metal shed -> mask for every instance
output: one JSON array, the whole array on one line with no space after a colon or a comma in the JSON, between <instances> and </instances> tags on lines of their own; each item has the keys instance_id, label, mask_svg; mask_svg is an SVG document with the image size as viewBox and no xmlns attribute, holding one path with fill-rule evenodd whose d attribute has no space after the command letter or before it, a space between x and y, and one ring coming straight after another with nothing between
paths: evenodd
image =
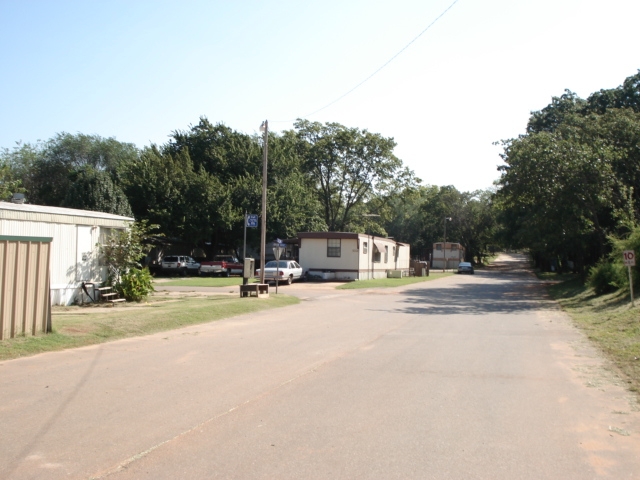
<instances>
[{"instance_id":1,"label":"metal shed","mask_svg":"<svg viewBox=\"0 0 640 480\"><path fill-rule=\"evenodd\" d=\"M12 236L0 236L0 340L15 337L19 335L34 335L38 332L48 332L51 328L51 319L49 273L51 238L24 237Z\"/></svg>"}]
</instances>

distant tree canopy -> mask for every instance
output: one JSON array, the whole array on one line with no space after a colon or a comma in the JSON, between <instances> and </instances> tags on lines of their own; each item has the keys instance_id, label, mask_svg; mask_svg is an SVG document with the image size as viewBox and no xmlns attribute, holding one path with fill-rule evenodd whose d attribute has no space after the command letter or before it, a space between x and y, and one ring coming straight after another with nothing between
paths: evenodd
<instances>
[{"instance_id":1,"label":"distant tree canopy","mask_svg":"<svg viewBox=\"0 0 640 480\"><path fill-rule=\"evenodd\" d=\"M213 124L204 117L187 129L173 131L167 143L137 149L134 145L92 135L62 133L47 141L0 150L0 194L6 197L22 187L30 203L94 210L129 216L159 226L159 231L170 239L178 238L194 247L200 247L213 254L221 247L241 247L244 213L260 213L262 194L263 137L238 132L222 124ZM470 258L482 259L495 226L490 192L460 193L453 187L420 186L421 181L394 155L395 141L375 133L334 123L321 123L298 120L292 130L268 134L267 238L290 238L303 231L352 231L387 236L412 244L416 253L426 259L434 242L442 240L444 214L455 218L448 227L448 238L463 243ZM248 244L258 247L260 232L250 229L247 233Z\"/></svg>"},{"instance_id":2,"label":"distant tree canopy","mask_svg":"<svg viewBox=\"0 0 640 480\"><path fill-rule=\"evenodd\" d=\"M495 234L498 228L495 210L493 206L493 192L489 190L470 192L461 192L452 186L413 186L397 192L387 198L377 197L372 203L373 209L382 213L381 218L385 228L394 238L411 244L413 256L428 260L434 244L445 240L445 221L447 242L459 243L465 248L465 260L481 263L492 250L495 244Z\"/></svg>"},{"instance_id":3,"label":"distant tree canopy","mask_svg":"<svg viewBox=\"0 0 640 480\"><path fill-rule=\"evenodd\" d=\"M540 266L548 266L553 263L568 265L570 260L582 273L610 250L609 235L626 233L640 218L638 207L640 199L640 73L626 79L620 88L595 92L585 101L568 91L542 110L532 114L525 134L515 139L503 141L505 167L499 167L502 173L496 200L500 207L500 218L504 228L503 234L513 246L529 248Z\"/></svg>"},{"instance_id":4,"label":"distant tree canopy","mask_svg":"<svg viewBox=\"0 0 640 480\"><path fill-rule=\"evenodd\" d=\"M15 175L10 165L0 161L0 201L7 201L12 197L14 193L22 193L26 190L21 185L21 180L15 177Z\"/></svg>"},{"instance_id":5,"label":"distant tree canopy","mask_svg":"<svg viewBox=\"0 0 640 480\"><path fill-rule=\"evenodd\" d=\"M32 203L46 205L61 206L74 180L79 178L78 173L89 168L95 171L106 172L117 185L116 171L119 165L135 160L139 154L136 146L129 143L122 143L112 138L105 139L97 135L92 135L60 133L50 140L33 144L20 144L12 150L4 149L1 153L3 160L10 165L16 177L20 179L26 191L28 200Z\"/></svg>"},{"instance_id":6,"label":"distant tree canopy","mask_svg":"<svg viewBox=\"0 0 640 480\"><path fill-rule=\"evenodd\" d=\"M72 174L71 177L72 182L63 201L60 206L71 208L96 211L131 217L133 214L127 198L121 188L117 185L115 185L110 175L106 172L87 167Z\"/></svg>"}]
</instances>

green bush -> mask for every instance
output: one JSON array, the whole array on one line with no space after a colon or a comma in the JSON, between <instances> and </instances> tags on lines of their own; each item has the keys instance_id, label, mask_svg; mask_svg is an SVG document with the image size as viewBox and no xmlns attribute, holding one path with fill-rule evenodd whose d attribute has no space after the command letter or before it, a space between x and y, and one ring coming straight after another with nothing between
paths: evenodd
<instances>
[{"instance_id":1,"label":"green bush","mask_svg":"<svg viewBox=\"0 0 640 480\"><path fill-rule=\"evenodd\" d=\"M596 295L600 295L614 291L620 288L621 282L625 279L621 279L619 267L605 259L601 259L595 266L590 269L587 281L588 285L595 290Z\"/></svg>"},{"instance_id":2,"label":"green bush","mask_svg":"<svg viewBox=\"0 0 640 480\"><path fill-rule=\"evenodd\" d=\"M120 281L116 288L120 295L128 301L134 301L139 302L145 299L148 295L154 291L152 276L147 268L141 269L133 268L121 276Z\"/></svg>"},{"instance_id":3,"label":"green bush","mask_svg":"<svg viewBox=\"0 0 640 480\"><path fill-rule=\"evenodd\" d=\"M623 251L628 250L634 250L637 258L640 256L640 226L634 226L627 237L619 239L613 239L613 250L611 257L619 270L619 274L618 287L622 289L629 290L629 283L628 268L623 265ZM634 291L640 283L640 262L636 261L636 266L631 268L631 272L633 279Z\"/></svg>"}]
</instances>

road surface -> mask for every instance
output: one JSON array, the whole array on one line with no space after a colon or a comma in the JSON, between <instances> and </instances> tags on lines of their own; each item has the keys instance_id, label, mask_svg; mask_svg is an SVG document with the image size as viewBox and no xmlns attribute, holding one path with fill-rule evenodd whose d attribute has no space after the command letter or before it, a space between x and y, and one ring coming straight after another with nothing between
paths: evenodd
<instances>
[{"instance_id":1,"label":"road surface","mask_svg":"<svg viewBox=\"0 0 640 480\"><path fill-rule=\"evenodd\" d=\"M495 268L400 288L341 291L311 284L285 287L304 300L298 305L143 337L0 363L0 479L107 479L247 478L282 479L541 479L640 478L640 414L636 401L585 338L544 294L542 283L522 268L522 257L502 256Z\"/></svg>"}]
</instances>

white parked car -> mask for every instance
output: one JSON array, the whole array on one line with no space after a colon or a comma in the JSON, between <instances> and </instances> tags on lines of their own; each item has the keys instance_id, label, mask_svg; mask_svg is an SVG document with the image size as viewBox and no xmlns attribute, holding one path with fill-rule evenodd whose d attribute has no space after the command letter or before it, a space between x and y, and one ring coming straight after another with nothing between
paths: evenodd
<instances>
[{"instance_id":1,"label":"white parked car","mask_svg":"<svg viewBox=\"0 0 640 480\"><path fill-rule=\"evenodd\" d=\"M188 273L194 275L200 275L200 263L196 262L194 259L188 256L174 255L166 256L162 259L161 264L162 271L169 274L174 273L184 276Z\"/></svg>"},{"instance_id":2,"label":"white parked car","mask_svg":"<svg viewBox=\"0 0 640 480\"><path fill-rule=\"evenodd\" d=\"M277 277L278 279L278 283L285 283L289 285L294 281L302 279L303 271L301 266L296 262L292 260L283 260L275 261L266 262L265 269L265 282L270 283L275 283ZM256 269L256 277L260 278L261 274L261 269Z\"/></svg>"}]
</instances>

